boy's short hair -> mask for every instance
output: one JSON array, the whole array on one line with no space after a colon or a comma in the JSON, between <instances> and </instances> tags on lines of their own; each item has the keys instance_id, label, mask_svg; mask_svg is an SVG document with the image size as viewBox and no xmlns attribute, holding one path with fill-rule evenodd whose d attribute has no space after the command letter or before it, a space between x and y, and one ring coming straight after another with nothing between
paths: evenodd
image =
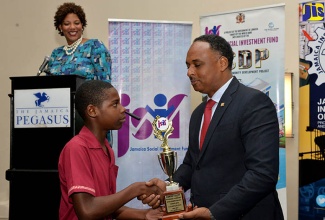
<instances>
[{"instance_id":1,"label":"boy's short hair","mask_svg":"<svg viewBox=\"0 0 325 220\"><path fill-rule=\"evenodd\" d=\"M113 88L115 88L108 82L107 82L99 80L88 80L83 83L77 90L75 96L75 107L80 116L85 120L86 116L85 112L87 108L88 105L100 106L105 99L107 98L106 95L106 90Z\"/></svg>"}]
</instances>

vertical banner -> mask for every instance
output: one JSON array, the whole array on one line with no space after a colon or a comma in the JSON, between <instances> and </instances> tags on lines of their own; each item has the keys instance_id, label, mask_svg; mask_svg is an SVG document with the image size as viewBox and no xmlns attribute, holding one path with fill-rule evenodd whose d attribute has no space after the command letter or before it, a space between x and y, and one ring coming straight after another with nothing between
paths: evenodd
<instances>
[{"instance_id":1,"label":"vertical banner","mask_svg":"<svg viewBox=\"0 0 325 220\"><path fill-rule=\"evenodd\" d=\"M325 219L325 125L325 40L324 1L310 1L299 4L300 57L299 55L299 79L300 77L299 92L300 107L299 116L299 220L306 220L317 219L321 220Z\"/></svg>"},{"instance_id":2,"label":"vertical banner","mask_svg":"<svg viewBox=\"0 0 325 220\"><path fill-rule=\"evenodd\" d=\"M140 121L128 116L122 128L117 131L113 131L113 146L116 156L116 160L119 167L117 183L118 192L134 182L147 181L155 177L162 179L168 178L161 168L157 156L162 150L161 146L162 142L154 137L152 123L157 115L164 117L171 121L174 129L168 140L168 144L178 155L178 166L182 161L188 146L188 127L190 115L190 84L187 74L187 69L185 64L186 54L191 42L192 22L173 22L108 19L109 39L109 48L112 60L112 83L119 92L122 105L130 112L140 117ZM135 199L129 202L128 206L142 208L142 202Z\"/></svg>"},{"instance_id":3,"label":"vertical banner","mask_svg":"<svg viewBox=\"0 0 325 220\"><path fill-rule=\"evenodd\" d=\"M284 122L284 77L285 73L284 62L284 23L285 19L284 4L263 7L223 13L201 16L200 20L201 34L214 34L222 36L229 42L232 47L234 52L233 75L237 77L241 83L264 92L271 98L277 110L280 131L279 135L280 149L280 165L279 178L277 188L284 213L286 217L286 160Z\"/></svg>"}]
</instances>

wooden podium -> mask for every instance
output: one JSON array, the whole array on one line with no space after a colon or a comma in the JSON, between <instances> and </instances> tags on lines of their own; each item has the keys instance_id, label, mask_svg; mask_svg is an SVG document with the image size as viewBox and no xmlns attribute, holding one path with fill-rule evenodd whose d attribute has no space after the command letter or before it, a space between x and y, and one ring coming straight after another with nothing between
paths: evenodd
<instances>
[{"instance_id":1,"label":"wooden podium","mask_svg":"<svg viewBox=\"0 0 325 220\"><path fill-rule=\"evenodd\" d=\"M6 180L10 181L9 214L9 220L32 219L36 220L38 219L57 220L61 193L60 190L58 172L58 160L60 152L64 146L73 136L79 132L83 124L81 119L75 110L74 105L74 98L76 89L85 81L85 78L75 75L67 75L65 76L41 76L11 77L10 111L10 168L6 172ZM55 99L55 92L63 90L68 91L67 96L61 98L70 102L67 106L62 106L61 108L51 107L46 107L45 104L50 105ZM44 95L48 98L43 103L35 96L33 101L27 101L33 97L29 94L43 93L48 90L53 95ZM57 118L61 118L65 125L53 126L54 122L56 123ZM33 107L27 107L21 108L22 103L18 103L18 96L21 102L25 102ZM49 114L46 117L38 115L43 113ZM26 98L20 98L26 94ZM62 116L58 114L66 114L68 115Z\"/></svg>"}]
</instances>

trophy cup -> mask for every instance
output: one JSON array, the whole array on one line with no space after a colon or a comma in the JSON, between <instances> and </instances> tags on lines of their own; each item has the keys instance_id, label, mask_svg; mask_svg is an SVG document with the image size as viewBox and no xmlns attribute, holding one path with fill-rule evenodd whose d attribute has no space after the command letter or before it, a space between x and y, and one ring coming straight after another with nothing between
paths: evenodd
<instances>
[{"instance_id":1,"label":"trophy cup","mask_svg":"<svg viewBox=\"0 0 325 220\"><path fill-rule=\"evenodd\" d=\"M177 166L177 152L171 150L167 142L168 138L172 133L174 129L172 126L172 121L168 121L168 119L157 115L155 119L152 123L154 133L155 137L162 141L161 147L164 151L158 154L158 159L161 167L164 172L169 178L169 183L166 187L166 192L164 192L164 203L166 210L162 219L165 220L169 220L178 219L178 215L186 211L186 203L184 194L183 190L179 185L179 184L173 181L173 174L176 170Z\"/></svg>"}]
</instances>

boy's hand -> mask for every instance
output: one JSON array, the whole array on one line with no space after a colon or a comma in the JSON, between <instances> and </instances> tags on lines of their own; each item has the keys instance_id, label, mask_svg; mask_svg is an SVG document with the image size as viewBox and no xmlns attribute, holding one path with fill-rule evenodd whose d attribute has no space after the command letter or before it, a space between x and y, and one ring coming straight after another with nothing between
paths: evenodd
<instances>
[{"instance_id":1,"label":"boy's hand","mask_svg":"<svg viewBox=\"0 0 325 220\"><path fill-rule=\"evenodd\" d=\"M155 209L161 206L161 202L163 199L164 198L159 195L152 194L150 195L143 194L139 196L138 195L137 199L142 201L143 204L146 204ZM156 186L160 188L163 192L166 191L166 184L164 181L157 178L154 178L147 182L146 181L146 185L149 186Z\"/></svg>"},{"instance_id":2,"label":"boy's hand","mask_svg":"<svg viewBox=\"0 0 325 220\"><path fill-rule=\"evenodd\" d=\"M155 209L149 209L147 213L146 214L145 219L148 220L155 220L160 219L162 218L164 213L162 209L163 208L159 208Z\"/></svg>"}]
</instances>

